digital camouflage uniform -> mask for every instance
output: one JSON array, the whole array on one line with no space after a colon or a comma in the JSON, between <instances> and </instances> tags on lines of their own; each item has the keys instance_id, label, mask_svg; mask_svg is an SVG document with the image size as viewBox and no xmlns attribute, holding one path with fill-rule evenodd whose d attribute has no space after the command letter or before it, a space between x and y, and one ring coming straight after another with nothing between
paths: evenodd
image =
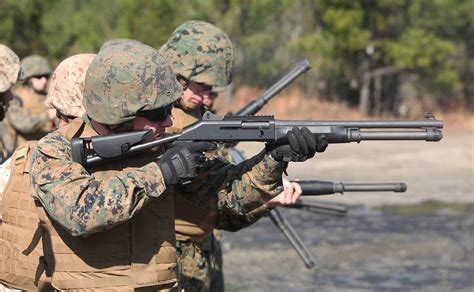
<instances>
[{"instance_id":1,"label":"digital camouflage uniform","mask_svg":"<svg viewBox=\"0 0 474 292\"><path fill-rule=\"evenodd\" d=\"M189 209L189 205L195 210L199 207L190 205L179 204L179 198L175 204L176 212L177 251L180 285L187 291L224 291L222 248L220 243L221 235L219 230L236 231L249 226L268 213L272 209L267 209L263 205L243 214L234 214L227 212L216 212L216 210L203 209L196 217L201 218L205 218L208 220L200 220L197 224L197 218L191 217L183 212L193 212ZM192 111L180 109L179 107L175 107L172 112L173 120L173 127L166 129L172 132L180 132L183 127L197 121L204 111L202 107ZM197 234L188 228L194 224L198 225L203 221L209 221L203 224L210 224L202 228L205 229L204 235ZM221 148L215 155L232 162L232 158L227 149ZM212 194L209 194L209 200L212 200ZM179 210L180 206L183 210Z\"/></svg>"},{"instance_id":2,"label":"digital camouflage uniform","mask_svg":"<svg viewBox=\"0 0 474 292\"><path fill-rule=\"evenodd\" d=\"M13 161L8 171L8 187L5 192L1 191L4 203L0 209L5 212L5 219L2 225L3 232L0 232L0 241L3 241L3 248L0 252L0 281L6 283L10 288L15 287L27 290L52 291L53 289L50 284L51 278L45 273L40 273L39 266L36 261L44 256L42 243L33 244L37 236L39 219L34 202L29 189L22 186L29 186L28 161L30 153L36 142L32 141L27 145L17 148L8 162ZM62 116L71 118L83 116L84 110L82 103L82 94L84 87L84 79L85 73L95 54L80 54L68 58L61 62L54 72L50 81L50 89L47 96L47 107L57 109Z\"/></svg>"},{"instance_id":3,"label":"digital camouflage uniform","mask_svg":"<svg viewBox=\"0 0 474 292\"><path fill-rule=\"evenodd\" d=\"M86 118L85 123L77 120L43 138L33 151L30 168L34 197L46 212L42 217L44 221L43 227L58 247L52 250L54 262L45 262L52 271L52 284L62 289L73 286L77 288L103 287L148 287L152 285L173 284L173 264L175 260L173 187L166 187L156 160L159 152L148 152L143 155L130 157L86 170L79 164L72 161L70 139L74 136L91 136L95 133ZM144 45L116 45L101 51L91 65L86 76L84 104L87 114L95 121L108 125L131 121L139 110L153 110L173 101L181 95L181 89L174 76L154 50ZM279 193L281 186L280 176L288 164L276 162L268 155L262 153L238 166L234 166L222 160L216 159L204 162L198 177L189 184L174 189L200 208L216 209L231 213L247 213ZM65 259L72 260L76 265L70 268ZM209 201L209 192L217 199ZM63 249L68 252L60 256L58 252Z\"/></svg>"},{"instance_id":4,"label":"digital camouflage uniform","mask_svg":"<svg viewBox=\"0 0 474 292\"><path fill-rule=\"evenodd\" d=\"M7 110L7 106L4 99L6 92L10 90L17 81L20 74L20 61L18 57L11 49L4 45L0 43L0 96L1 94L0 103L0 121L3 121ZM4 149L2 136L6 135L5 134L5 130L2 123L0 126L0 163L3 163L5 157L7 156Z\"/></svg>"},{"instance_id":5,"label":"digital camouflage uniform","mask_svg":"<svg viewBox=\"0 0 474 292\"><path fill-rule=\"evenodd\" d=\"M40 273L39 266L35 261L44 256L42 243L33 244L37 237L39 217L29 188L23 187L31 185L27 168L31 150L37 142L31 141L27 145L17 148L8 162L13 161L8 171L8 186L5 192L1 191L5 203L0 209L5 212L5 219L2 225L3 230L0 234L0 241L3 241L3 248L0 252L0 279L10 287L16 287L28 290L50 291L54 289L50 285L51 280L46 273ZM68 58L61 62L53 73L50 82L50 89L47 96L47 107L55 109L60 112L62 117L73 118L81 117L84 112L82 102L85 74L95 54L80 54Z\"/></svg>"},{"instance_id":6,"label":"digital camouflage uniform","mask_svg":"<svg viewBox=\"0 0 474 292\"><path fill-rule=\"evenodd\" d=\"M252 209L238 215L198 207L186 201L180 199L178 194L176 198L176 230L179 277L180 285L187 291L224 291L222 264L222 255L220 243L220 233L215 227L231 228L236 230L249 225L255 216L251 215L263 208L256 205ZM216 27L208 23L200 21L188 21L178 27L160 50L171 65L176 74L194 82L222 88L229 85L232 79L233 61L233 52L232 45L227 35ZM182 128L200 119L205 111L204 107L194 108L179 102L172 112L174 126L166 130L170 132L180 132ZM229 156L226 149L221 149L216 155L228 161ZM209 200L215 200L209 192ZM267 201L261 200L262 204Z\"/></svg>"},{"instance_id":7,"label":"digital camouflage uniform","mask_svg":"<svg viewBox=\"0 0 474 292\"><path fill-rule=\"evenodd\" d=\"M13 90L15 97L12 102L3 125L5 131L2 136L2 139L5 147L5 151L9 157L16 147L21 146L27 141L31 141L38 140L54 129L55 125L48 115L48 111L44 104L46 98L46 94L42 92L36 92L28 83L28 79L36 76L51 75L51 68L47 61L42 57L33 55L29 56L22 60L21 65L24 74L25 82L16 86Z\"/></svg>"}]
</instances>

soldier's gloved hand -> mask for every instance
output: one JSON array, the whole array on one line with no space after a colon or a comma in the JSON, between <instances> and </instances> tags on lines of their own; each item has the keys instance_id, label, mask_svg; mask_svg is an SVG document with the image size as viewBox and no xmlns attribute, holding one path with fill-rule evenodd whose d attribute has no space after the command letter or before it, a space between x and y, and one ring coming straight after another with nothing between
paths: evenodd
<instances>
[{"instance_id":1,"label":"soldier's gloved hand","mask_svg":"<svg viewBox=\"0 0 474 292\"><path fill-rule=\"evenodd\" d=\"M298 128L294 126L287 134L289 142L288 145L275 146L267 145L267 150L274 159L281 162L298 161L304 161L314 156L316 152L324 152L328 145L327 140L325 136L319 136L317 140L307 127Z\"/></svg>"},{"instance_id":2,"label":"soldier's gloved hand","mask_svg":"<svg viewBox=\"0 0 474 292\"><path fill-rule=\"evenodd\" d=\"M204 151L216 149L216 145L209 142L198 142L190 143L182 142L172 143L172 144L159 159L157 163L161 170L166 185L183 184L198 176L197 170L200 165L205 159L203 152Z\"/></svg>"}]
</instances>

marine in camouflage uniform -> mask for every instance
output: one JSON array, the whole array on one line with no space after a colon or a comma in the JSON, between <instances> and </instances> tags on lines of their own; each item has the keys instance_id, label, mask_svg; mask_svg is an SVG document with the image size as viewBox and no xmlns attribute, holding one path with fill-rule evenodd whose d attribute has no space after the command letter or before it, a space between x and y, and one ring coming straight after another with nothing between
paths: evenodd
<instances>
[{"instance_id":1,"label":"marine in camouflage uniform","mask_svg":"<svg viewBox=\"0 0 474 292\"><path fill-rule=\"evenodd\" d=\"M38 224L39 220L35 205L29 189L22 186L29 186L29 176L27 171L29 155L36 142L31 140L28 144L17 149L11 157L14 162L8 170L8 187L0 196L4 198L5 203L1 209L5 214L5 219L2 225L3 230L0 235L3 247L0 251L0 282L4 282L12 292L11 287L21 288L27 290L52 291L51 280L49 276L38 271L37 259L43 257L42 243L38 242L36 246L32 244L38 236ZM46 101L46 108L55 109L60 119L60 125L64 125L72 119L81 117L85 111L82 102L85 73L95 55L91 54L80 54L68 58L61 62L53 73Z\"/></svg>"},{"instance_id":2,"label":"marine in camouflage uniform","mask_svg":"<svg viewBox=\"0 0 474 292\"><path fill-rule=\"evenodd\" d=\"M188 81L214 86L224 87L229 85L231 81L233 68L233 52L232 45L227 35L216 27L203 21L187 21L178 27L160 50L171 65L183 86L186 94ZM222 255L217 253L220 249L220 232L216 230L202 238L192 238L187 234L193 232L188 230L188 225L193 226L192 218L183 218L195 209L186 202L181 200L177 200L176 206L177 253L180 284L185 291L209 291L211 287L211 278L215 278L213 290L222 291L224 287L222 268ZM185 127L201 118L205 111L208 110L200 99L210 98L212 93L208 90L194 95L189 98L182 98L177 101L172 112L173 124L167 131L173 133L179 132ZM214 210L207 213L215 214ZM222 153L218 154L223 157Z\"/></svg>"},{"instance_id":3,"label":"marine in camouflage uniform","mask_svg":"<svg viewBox=\"0 0 474 292\"><path fill-rule=\"evenodd\" d=\"M4 45L0 43L0 121L3 121L8 108L13 97L13 96L10 90L17 81L19 77L21 72L20 68L20 61L18 57L11 49ZM3 139L1 138L5 133L5 129L3 128L3 124L0 124L0 163L4 162L6 155L3 144Z\"/></svg>"},{"instance_id":4,"label":"marine in camouflage uniform","mask_svg":"<svg viewBox=\"0 0 474 292\"><path fill-rule=\"evenodd\" d=\"M82 120L75 120L64 127L40 140L32 155L30 171L34 197L41 205L39 211L45 235L55 243L55 248L45 257L47 269L52 269L52 285L59 289L151 288L155 289L170 288L174 285L175 248L173 190L180 193L198 207L219 210L231 213L245 214L266 202L279 192L281 185L280 176L288 164L272 158L266 151L236 166L219 159L207 160L202 164L202 151L213 148L213 144L206 142L176 143L167 149L127 158L85 170L79 163L72 161L70 139L77 136L89 136L133 129L151 128L153 133L151 139L159 138L166 126L170 126L169 105L181 96L182 90L170 68L159 53L145 45L129 44L112 46L100 52L93 61L86 75L84 101L87 116ZM209 200L210 192L216 200Z\"/></svg>"},{"instance_id":5,"label":"marine in camouflage uniform","mask_svg":"<svg viewBox=\"0 0 474 292\"><path fill-rule=\"evenodd\" d=\"M184 89L183 97L177 101L172 113L173 121L173 127L166 129L170 132L179 132L186 126L195 122L202 117L203 113L211 107L215 92L210 91L214 87L222 88L229 85L232 77L233 59L233 52L232 45L227 35L216 27L208 23L200 21L188 21L177 28L166 43L160 50L170 63ZM247 226L256 221L271 210L266 205L258 206L247 213L241 214L232 214L199 208L182 199L176 198L176 226L177 250L180 285L187 291L223 291L224 287L219 229L235 231ZM222 158L232 161L228 152L224 147L216 154Z\"/></svg>"},{"instance_id":6,"label":"marine in camouflage uniform","mask_svg":"<svg viewBox=\"0 0 474 292\"><path fill-rule=\"evenodd\" d=\"M24 58L21 63L23 74L25 80L16 86L13 91L15 97L12 102L10 109L4 122L5 133L2 137L6 152L9 157L16 147L22 146L27 141L31 141L38 140L56 128L55 124L54 117L44 104L46 97L47 82L51 73L51 67L45 58L36 55L32 55Z\"/></svg>"}]
</instances>

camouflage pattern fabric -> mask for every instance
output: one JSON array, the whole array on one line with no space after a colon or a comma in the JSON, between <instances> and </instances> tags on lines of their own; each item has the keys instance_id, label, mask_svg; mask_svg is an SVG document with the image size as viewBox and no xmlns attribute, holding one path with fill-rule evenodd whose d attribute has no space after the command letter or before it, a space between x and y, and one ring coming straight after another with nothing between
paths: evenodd
<instances>
[{"instance_id":1,"label":"camouflage pattern fabric","mask_svg":"<svg viewBox=\"0 0 474 292\"><path fill-rule=\"evenodd\" d=\"M210 270L209 263L209 252L201 249L201 245L196 244L190 241L176 241L177 249L178 278L178 282L185 292L205 292L210 290L210 282L211 282L209 270Z\"/></svg>"},{"instance_id":2,"label":"camouflage pattern fabric","mask_svg":"<svg viewBox=\"0 0 474 292\"><path fill-rule=\"evenodd\" d=\"M201 240L178 240L177 253L179 270L180 284L186 291L223 291L224 287L223 270L223 261L220 243L220 236L219 231L214 230L214 232L207 235ZM217 221L216 227L229 231L236 231L241 229L250 225L269 212L270 210L263 207L259 207L246 214L234 214L227 212L220 212ZM172 128L168 128L167 131L174 132L180 132L183 127L197 120L204 112L202 108L190 111L179 108L173 108L173 120L175 123ZM232 156L226 148L222 147L212 156L219 157L223 161L234 161ZM212 201L212 195L207 199Z\"/></svg>"},{"instance_id":3,"label":"camouflage pattern fabric","mask_svg":"<svg viewBox=\"0 0 474 292\"><path fill-rule=\"evenodd\" d=\"M249 160L237 165L233 165L223 159L216 159L215 165L211 166L199 182L199 178L193 182L188 191L184 192L181 187L174 190L190 200L195 200L198 206L212 209L209 203L216 199L212 191L213 187L209 182L217 177L224 179L223 175L218 174L217 168L228 168L227 176L239 179L242 189L237 192L231 192L235 188L228 184L226 197L219 191L217 205L220 210L216 228L220 227L234 231L247 227L269 211L261 205L282 191L281 184L281 179L282 172L277 171L272 173L271 169L275 167L273 159L262 153ZM177 251L180 285L187 291L222 291L223 285L222 262L222 255L220 251L220 242L214 240L214 235L210 234L199 242L189 241L177 241ZM241 175L241 171L247 174ZM192 193L191 189L197 190ZM263 174L268 172L268 176ZM204 176L208 178L206 182Z\"/></svg>"},{"instance_id":4,"label":"camouflage pattern fabric","mask_svg":"<svg viewBox=\"0 0 474 292\"><path fill-rule=\"evenodd\" d=\"M34 93L33 89L30 90L26 89L22 91L23 98L15 95L15 98L11 101L9 109L7 113L7 119L14 129L23 134L30 134L35 132L42 128L44 124L48 122L49 118L44 110L40 111L31 109L25 107L24 97L29 93L34 96L28 96L25 98L35 98L39 95ZM40 98L45 101L45 96L41 95Z\"/></svg>"},{"instance_id":5,"label":"camouflage pattern fabric","mask_svg":"<svg viewBox=\"0 0 474 292\"><path fill-rule=\"evenodd\" d=\"M263 151L253 157L241 163L234 165L219 157L205 161L201 167L197 178L190 183L184 186L180 185L175 187L175 192L179 192L180 195L200 207L236 215L244 215L259 207L277 195L283 190L281 178L283 171L287 168L287 163L277 162Z\"/></svg>"},{"instance_id":6,"label":"camouflage pattern fabric","mask_svg":"<svg viewBox=\"0 0 474 292\"><path fill-rule=\"evenodd\" d=\"M6 158L10 156L17 147L21 147L28 141L38 140L56 128L55 120L52 120L48 114L48 110L45 106L44 102L47 97L43 94L36 92L33 88L26 84L22 84L15 87L13 91L15 96L11 102L4 121L2 121L4 130L2 133L2 139L4 148L4 152L9 154Z\"/></svg>"},{"instance_id":7,"label":"camouflage pattern fabric","mask_svg":"<svg viewBox=\"0 0 474 292\"><path fill-rule=\"evenodd\" d=\"M33 151L30 163L30 175L32 180L33 196L41 202L48 214L71 234L77 236L83 236L109 229L118 224L128 220L146 204L150 197L159 197L166 189L158 164L153 162L135 170L120 176L116 176L103 180L97 179L79 164L72 161L70 142L59 132L54 132L41 139Z\"/></svg>"},{"instance_id":8,"label":"camouflage pattern fabric","mask_svg":"<svg viewBox=\"0 0 474 292\"><path fill-rule=\"evenodd\" d=\"M158 197L165 189L160 170L156 163L150 163L134 171L122 176L117 176L107 180L97 180L92 176L79 164L72 161L70 142L58 132L54 132L41 139L33 151L30 167L34 197L40 201L50 216L64 227L70 234L82 236L108 229L122 222L130 219L146 201L150 197ZM246 213L261 205L281 192L281 176L287 164L271 160L267 155L261 154L244 163L234 166L224 161L217 159L208 162L205 169L196 181L182 188L193 188L194 192L185 192L190 201L198 205L210 206L209 197L218 198L218 208L229 213Z\"/></svg>"},{"instance_id":9,"label":"camouflage pattern fabric","mask_svg":"<svg viewBox=\"0 0 474 292\"><path fill-rule=\"evenodd\" d=\"M223 262L223 258L221 242L222 236L219 230L215 229L210 237L212 241L210 247L210 256L209 261L210 265L210 280L211 278L210 290L211 292L218 291L224 291L225 286L224 283Z\"/></svg>"},{"instance_id":10,"label":"camouflage pattern fabric","mask_svg":"<svg viewBox=\"0 0 474 292\"><path fill-rule=\"evenodd\" d=\"M15 92L23 97L15 96L11 102L8 110L6 114L6 119L2 120L1 131L1 137L5 159L9 158L13 153L16 148L23 145L25 141L38 140L54 129L55 127L54 121L50 120L47 114L47 111L44 105L45 96L37 93L27 85L23 85L15 88Z\"/></svg>"},{"instance_id":11,"label":"camouflage pattern fabric","mask_svg":"<svg viewBox=\"0 0 474 292\"><path fill-rule=\"evenodd\" d=\"M0 121L3 121L4 118L9 105L7 101L11 99L11 92L9 91L16 82L21 74L21 70L20 61L18 57L11 49L4 45L0 44ZM3 149L3 142L0 141L0 152L2 156L4 152ZM4 130L0 128L0 134L4 135L3 134ZM1 157L1 162L4 157Z\"/></svg>"},{"instance_id":12,"label":"camouflage pattern fabric","mask_svg":"<svg viewBox=\"0 0 474 292\"><path fill-rule=\"evenodd\" d=\"M249 226L256 222L261 218L268 214L272 209L264 207L263 205L259 207L244 215L245 216L226 213L224 212L219 214L218 220L216 225L216 229L224 230L226 231L235 232L241 229Z\"/></svg>"},{"instance_id":13,"label":"camouflage pattern fabric","mask_svg":"<svg viewBox=\"0 0 474 292\"><path fill-rule=\"evenodd\" d=\"M70 143L60 132L54 132L42 139L32 152L30 172L35 198L39 200L52 218L59 223L72 235L86 235L108 229L120 223L128 220L145 204L149 197L158 197L166 189L158 165L153 162L127 174L104 180L97 180L79 164L72 161ZM84 105L87 115L97 122L107 124L119 124L133 119L139 111L156 109L173 102L182 95L182 89L166 61L154 48L141 44L118 44L104 49L92 61L85 76Z\"/></svg>"},{"instance_id":14,"label":"camouflage pattern fabric","mask_svg":"<svg viewBox=\"0 0 474 292\"><path fill-rule=\"evenodd\" d=\"M4 45L0 43L0 92L4 92L10 89L16 82L18 78L20 70L20 61L18 57L11 49Z\"/></svg>"},{"instance_id":15,"label":"camouflage pattern fabric","mask_svg":"<svg viewBox=\"0 0 474 292\"><path fill-rule=\"evenodd\" d=\"M224 291L224 283L222 265L222 252L220 244L220 231L215 231L200 242L196 243L191 241L177 241L177 249L179 282L185 291ZM213 235L218 233L218 237Z\"/></svg>"},{"instance_id":16,"label":"camouflage pattern fabric","mask_svg":"<svg viewBox=\"0 0 474 292\"><path fill-rule=\"evenodd\" d=\"M81 117L85 112L82 102L84 86L85 75L88 68L93 59L97 55L93 54L78 54L70 57L64 60L58 65L53 73L49 82L49 88L45 103L46 107L55 109L64 116L75 117Z\"/></svg>"},{"instance_id":17,"label":"camouflage pattern fabric","mask_svg":"<svg viewBox=\"0 0 474 292\"><path fill-rule=\"evenodd\" d=\"M153 48L140 43L127 43L110 46L99 52L95 59L91 63L85 78L84 98L83 103L88 115L97 122L110 125L117 124L132 120L139 111L153 110L172 103L182 95L182 88L178 82L171 68L163 57Z\"/></svg>"},{"instance_id":18,"label":"camouflage pattern fabric","mask_svg":"<svg viewBox=\"0 0 474 292\"><path fill-rule=\"evenodd\" d=\"M26 79L30 78L30 77L46 75L50 75L52 71L51 67L47 60L43 57L36 55L32 55L25 57L21 62L21 66L23 73L23 77Z\"/></svg>"},{"instance_id":19,"label":"camouflage pattern fabric","mask_svg":"<svg viewBox=\"0 0 474 292\"><path fill-rule=\"evenodd\" d=\"M196 82L219 87L224 87L230 84L232 79L233 65L234 56L231 42L228 36L218 28L211 24L203 21L187 21L178 27L172 34L170 38L159 50L171 65L175 73L180 75L189 80Z\"/></svg>"}]
</instances>

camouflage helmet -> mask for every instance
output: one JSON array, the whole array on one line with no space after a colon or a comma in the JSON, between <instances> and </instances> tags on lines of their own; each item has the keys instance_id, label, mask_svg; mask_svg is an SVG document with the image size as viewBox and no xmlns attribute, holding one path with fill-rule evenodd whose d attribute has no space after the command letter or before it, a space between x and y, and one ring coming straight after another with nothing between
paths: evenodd
<instances>
[{"instance_id":1,"label":"camouflage helmet","mask_svg":"<svg viewBox=\"0 0 474 292\"><path fill-rule=\"evenodd\" d=\"M0 44L0 92L4 92L10 89L16 82L19 76L20 72L20 61L18 57L11 49L4 45Z\"/></svg>"},{"instance_id":2,"label":"camouflage helmet","mask_svg":"<svg viewBox=\"0 0 474 292\"><path fill-rule=\"evenodd\" d=\"M119 44L136 43L140 43L139 41L132 39L127 39L123 38L125 39L112 39L107 41L103 43L99 50L100 51L101 51L106 48L110 46L113 46Z\"/></svg>"},{"instance_id":3,"label":"camouflage helmet","mask_svg":"<svg viewBox=\"0 0 474 292\"><path fill-rule=\"evenodd\" d=\"M169 65L161 54L153 48L140 43L126 43L108 47L98 53L92 62L85 76L84 98L83 102L87 115L99 123L108 124L119 124L134 119L139 111L153 110L175 102L182 94L182 89Z\"/></svg>"},{"instance_id":4,"label":"camouflage helmet","mask_svg":"<svg viewBox=\"0 0 474 292\"><path fill-rule=\"evenodd\" d=\"M218 87L224 87L230 84L232 79L233 65L233 49L232 44L228 36L218 28L211 24L203 21L187 21L178 27L172 34L168 41L161 47L160 51L173 68L175 73L180 75L192 81Z\"/></svg>"},{"instance_id":5,"label":"camouflage helmet","mask_svg":"<svg viewBox=\"0 0 474 292\"><path fill-rule=\"evenodd\" d=\"M50 65L47 60L43 57L36 55L31 55L26 57L22 60L21 65L25 79L36 76L49 75L51 74L52 70Z\"/></svg>"},{"instance_id":6,"label":"camouflage helmet","mask_svg":"<svg viewBox=\"0 0 474 292\"><path fill-rule=\"evenodd\" d=\"M86 72L90 64L96 55L94 54L79 54L70 57L62 61L53 72L50 82L48 93L45 102L46 107L55 109L64 116L80 117L84 114L85 110L82 103L85 77Z\"/></svg>"}]
</instances>

